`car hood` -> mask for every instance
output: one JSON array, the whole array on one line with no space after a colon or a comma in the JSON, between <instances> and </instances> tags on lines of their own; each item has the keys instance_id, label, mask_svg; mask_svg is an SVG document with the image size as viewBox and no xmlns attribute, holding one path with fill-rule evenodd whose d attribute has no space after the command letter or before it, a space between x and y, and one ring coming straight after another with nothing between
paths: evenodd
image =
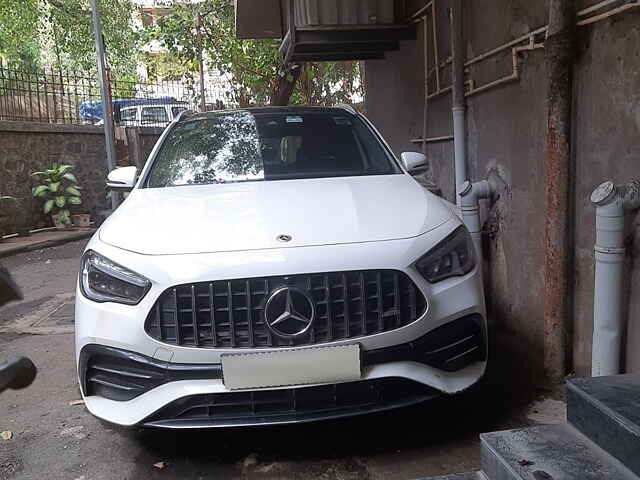
<instances>
[{"instance_id":1,"label":"car hood","mask_svg":"<svg viewBox=\"0 0 640 480\"><path fill-rule=\"evenodd\" d=\"M115 247L143 254L155 255L221 252L381 241L413 237L439 226L453 215L446 203L423 188L410 175L397 175L249 182L244 183L135 189L123 203L100 228L100 240ZM287 242L278 239L281 234L292 238Z\"/></svg>"}]
</instances>

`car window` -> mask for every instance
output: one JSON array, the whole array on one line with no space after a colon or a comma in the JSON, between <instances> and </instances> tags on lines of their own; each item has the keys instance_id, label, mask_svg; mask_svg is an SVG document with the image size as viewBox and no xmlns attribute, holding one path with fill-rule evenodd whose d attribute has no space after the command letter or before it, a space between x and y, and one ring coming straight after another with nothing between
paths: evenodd
<instances>
[{"instance_id":1,"label":"car window","mask_svg":"<svg viewBox=\"0 0 640 480\"><path fill-rule=\"evenodd\" d=\"M121 112L121 120L124 121L135 121L136 119L137 108L131 108L129 109L122 109Z\"/></svg>"},{"instance_id":2,"label":"car window","mask_svg":"<svg viewBox=\"0 0 640 480\"><path fill-rule=\"evenodd\" d=\"M174 118L181 112L187 110L187 108L183 106L173 106L172 108L171 106L172 117Z\"/></svg>"},{"instance_id":3,"label":"car window","mask_svg":"<svg viewBox=\"0 0 640 480\"><path fill-rule=\"evenodd\" d=\"M153 187L250 181L368 175L394 174L400 171L379 141L361 119L346 112L326 111L310 113L263 113L235 112L202 119L196 119L177 124L164 140L147 178L146 187Z\"/></svg>"},{"instance_id":4,"label":"car window","mask_svg":"<svg viewBox=\"0 0 640 480\"><path fill-rule=\"evenodd\" d=\"M142 112L142 124L157 123L166 123L169 121L167 113L165 107L143 107Z\"/></svg>"}]
</instances>

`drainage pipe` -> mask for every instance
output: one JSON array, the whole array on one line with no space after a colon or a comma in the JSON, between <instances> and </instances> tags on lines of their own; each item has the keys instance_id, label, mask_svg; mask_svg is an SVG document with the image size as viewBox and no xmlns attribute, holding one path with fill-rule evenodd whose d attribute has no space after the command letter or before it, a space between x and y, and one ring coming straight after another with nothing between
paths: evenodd
<instances>
[{"instance_id":1,"label":"drainage pipe","mask_svg":"<svg viewBox=\"0 0 640 480\"><path fill-rule=\"evenodd\" d=\"M611 181L605 182L596 188L591 195L591 201L596 207L595 277L594 292L594 317L592 347L592 376L598 376L620 374L620 355L623 326L623 277L625 252L624 241L624 220L625 210L632 210L640 208L640 181L635 180L617 188Z\"/></svg>"},{"instance_id":2,"label":"drainage pipe","mask_svg":"<svg viewBox=\"0 0 640 480\"><path fill-rule=\"evenodd\" d=\"M423 118L422 141L422 153L426 155L427 152L428 117L429 97L429 90L428 47L429 42L428 35L428 26L426 15L423 19L423 31L424 63L424 97Z\"/></svg>"},{"instance_id":3,"label":"drainage pipe","mask_svg":"<svg viewBox=\"0 0 640 480\"><path fill-rule=\"evenodd\" d=\"M461 201L461 212L463 222L469 231L474 244L479 265L482 266L483 255L482 252L482 237L481 233L482 227L480 217L480 207L479 200L492 198L495 194L496 188L492 183L487 180L483 180L476 182L471 182L467 180L458 187L458 196Z\"/></svg>"},{"instance_id":4,"label":"drainage pipe","mask_svg":"<svg viewBox=\"0 0 640 480\"><path fill-rule=\"evenodd\" d=\"M456 186L462 185L467 179L466 158L466 116L464 82L464 67L465 69L463 34L462 11L462 0L453 0L450 15L452 55L452 86L453 96L452 105L454 140L454 161L455 183ZM456 195L456 203L459 207L461 203L460 195Z\"/></svg>"},{"instance_id":5,"label":"drainage pipe","mask_svg":"<svg viewBox=\"0 0 640 480\"><path fill-rule=\"evenodd\" d=\"M544 198L545 218L544 241L544 282L543 305L544 331L544 368L547 379L553 382L561 382L565 375L567 352L566 332L570 314L569 296L570 246L569 239L571 230L570 203L571 132L572 70L575 52L575 12L573 0L548 0L549 22L545 53L547 69L547 124L546 155L544 161Z\"/></svg>"}]
</instances>

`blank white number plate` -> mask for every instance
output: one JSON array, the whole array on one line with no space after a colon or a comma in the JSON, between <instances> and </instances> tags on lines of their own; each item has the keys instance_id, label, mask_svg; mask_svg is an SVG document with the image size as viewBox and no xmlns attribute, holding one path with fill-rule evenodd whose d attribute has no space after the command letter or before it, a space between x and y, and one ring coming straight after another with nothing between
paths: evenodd
<instances>
[{"instance_id":1,"label":"blank white number plate","mask_svg":"<svg viewBox=\"0 0 640 480\"><path fill-rule=\"evenodd\" d=\"M221 354L224 383L228 389L245 389L323 383L329 383L359 380L361 376L360 353L360 345L351 345L324 347L317 347L294 350L278 350L250 353Z\"/></svg>"}]
</instances>

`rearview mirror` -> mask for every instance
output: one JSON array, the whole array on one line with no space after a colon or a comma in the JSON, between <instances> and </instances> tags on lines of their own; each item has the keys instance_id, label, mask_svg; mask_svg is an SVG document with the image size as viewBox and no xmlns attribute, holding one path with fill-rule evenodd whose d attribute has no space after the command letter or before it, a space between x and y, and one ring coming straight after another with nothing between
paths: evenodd
<instances>
[{"instance_id":1,"label":"rearview mirror","mask_svg":"<svg viewBox=\"0 0 640 480\"><path fill-rule=\"evenodd\" d=\"M128 166L114 169L107 175L107 188L123 191L128 191L132 190L135 184L137 170L135 166Z\"/></svg>"},{"instance_id":2,"label":"rearview mirror","mask_svg":"<svg viewBox=\"0 0 640 480\"><path fill-rule=\"evenodd\" d=\"M416 152L402 152L401 155L401 159L407 171L410 173L413 171L427 166L427 158L424 154Z\"/></svg>"}]
</instances>

